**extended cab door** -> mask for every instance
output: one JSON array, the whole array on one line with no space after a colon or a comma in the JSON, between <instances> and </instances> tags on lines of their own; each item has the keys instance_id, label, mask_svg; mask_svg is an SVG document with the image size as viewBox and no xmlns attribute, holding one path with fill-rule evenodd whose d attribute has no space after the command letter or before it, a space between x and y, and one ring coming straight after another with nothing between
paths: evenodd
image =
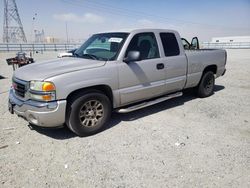
<instances>
[{"instance_id":1,"label":"extended cab door","mask_svg":"<svg viewBox=\"0 0 250 188\"><path fill-rule=\"evenodd\" d=\"M200 49L198 37L193 37L191 43L190 47L191 46L190 48L196 50Z\"/></svg>"},{"instance_id":2,"label":"extended cab door","mask_svg":"<svg viewBox=\"0 0 250 188\"><path fill-rule=\"evenodd\" d=\"M199 42L198 38L197 37L193 37L191 43L191 45L185 38L181 38L182 43L185 50L196 50L200 49Z\"/></svg>"},{"instance_id":3,"label":"extended cab door","mask_svg":"<svg viewBox=\"0 0 250 188\"><path fill-rule=\"evenodd\" d=\"M119 71L119 85L120 97L121 105L125 105L131 103L158 96L164 93L165 89L165 70L164 63L160 57L158 44L154 32L143 33L135 34L131 40L128 46L126 51L125 56L126 57L129 51L140 51L140 60L138 61L125 63L125 62L120 63L118 67Z\"/></svg>"},{"instance_id":4,"label":"extended cab door","mask_svg":"<svg viewBox=\"0 0 250 188\"><path fill-rule=\"evenodd\" d=\"M181 43L180 36L176 33L168 32L160 33L161 42L162 42L163 55L162 59L164 60L166 73L166 87L165 89L166 93L169 93L181 90L184 88L186 82L187 66L187 59L184 50L182 46L182 41ZM178 38L179 40L176 39Z\"/></svg>"}]
</instances>

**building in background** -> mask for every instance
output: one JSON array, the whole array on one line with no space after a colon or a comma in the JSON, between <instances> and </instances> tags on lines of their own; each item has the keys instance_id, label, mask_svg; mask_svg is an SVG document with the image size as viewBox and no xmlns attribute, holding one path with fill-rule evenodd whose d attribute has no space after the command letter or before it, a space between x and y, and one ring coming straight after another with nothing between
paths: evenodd
<instances>
[{"instance_id":1,"label":"building in background","mask_svg":"<svg viewBox=\"0 0 250 188\"><path fill-rule=\"evenodd\" d=\"M210 42L215 43L242 43L244 42L249 43L250 41L250 36L231 36L229 37L216 37L212 38L212 41Z\"/></svg>"},{"instance_id":2,"label":"building in background","mask_svg":"<svg viewBox=\"0 0 250 188\"><path fill-rule=\"evenodd\" d=\"M230 49L250 49L250 36L230 36L228 37L216 37L212 38L211 42L204 42L201 44L202 48L213 48Z\"/></svg>"},{"instance_id":3,"label":"building in background","mask_svg":"<svg viewBox=\"0 0 250 188\"><path fill-rule=\"evenodd\" d=\"M44 38L44 42L47 43L57 43L61 42L59 38L57 38L48 36Z\"/></svg>"}]
</instances>

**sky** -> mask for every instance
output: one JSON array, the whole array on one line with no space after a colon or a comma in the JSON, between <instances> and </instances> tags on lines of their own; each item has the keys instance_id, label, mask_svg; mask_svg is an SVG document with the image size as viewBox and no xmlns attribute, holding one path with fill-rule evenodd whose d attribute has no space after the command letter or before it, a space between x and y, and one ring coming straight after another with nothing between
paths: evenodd
<instances>
[{"instance_id":1,"label":"sky","mask_svg":"<svg viewBox=\"0 0 250 188\"><path fill-rule=\"evenodd\" d=\"M66 22L67 26L69 39L78 39L83 40L87 38L93 33L105 31L138 28L154 28L173 29L179 31L180 35L190 40L194 36L198 36L201 41L211 41L211 37L236 36L241 36L246 35L250 36L250 0L158 0L104 0L100 1L96 0L16 0L17 5L26 36L29 41L33 40L33 30L44 30L46 36L56 37L66 41ZM0 0L0 41L1 43L3 32L3 19L4 15L3 6L3 0Z\"/></svg>"}]
</instances>

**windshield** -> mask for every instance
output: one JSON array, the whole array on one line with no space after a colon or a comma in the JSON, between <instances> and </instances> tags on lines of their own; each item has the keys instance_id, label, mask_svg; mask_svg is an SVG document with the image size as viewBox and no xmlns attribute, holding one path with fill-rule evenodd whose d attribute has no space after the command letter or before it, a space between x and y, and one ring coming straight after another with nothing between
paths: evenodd
<instances>
[{"instance_id":1,"label":"windshield","mask_svg":"<svg viewBox=\"0 0 250 188\"><path fill-rule=\"evenodd\" d=\"M117 57L119 53L121 48L125 41L128 35L128 33L103 33L101 34L96 34L91 37L78 49L74 52L74 56L84 58L97 60L106 61L111 60L115 60Z\"/></svg>"}]
</instances>

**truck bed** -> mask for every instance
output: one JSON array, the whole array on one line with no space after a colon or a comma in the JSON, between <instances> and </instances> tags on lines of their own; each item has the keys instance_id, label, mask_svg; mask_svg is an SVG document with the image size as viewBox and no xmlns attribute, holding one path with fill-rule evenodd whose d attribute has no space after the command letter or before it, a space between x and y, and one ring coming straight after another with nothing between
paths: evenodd
<instances>
[{"instance_id":1,"label":"truck bed","mask_svg":"<svg viewBox=\"0 0 250 188\"><path fill-rule=\"evenodd\" d=\"M217 49L200 49L198 50L185 50L186 55L188 63L187 78L187 82L185 88L192 87L197 85L202 75L203 71L207 66L211 65L215 65L217 69L216 73L216 77L218 77L222 75L225 69L226 55L225 56L226 51L225 50Z\"/></svg>"}]
</instances>

